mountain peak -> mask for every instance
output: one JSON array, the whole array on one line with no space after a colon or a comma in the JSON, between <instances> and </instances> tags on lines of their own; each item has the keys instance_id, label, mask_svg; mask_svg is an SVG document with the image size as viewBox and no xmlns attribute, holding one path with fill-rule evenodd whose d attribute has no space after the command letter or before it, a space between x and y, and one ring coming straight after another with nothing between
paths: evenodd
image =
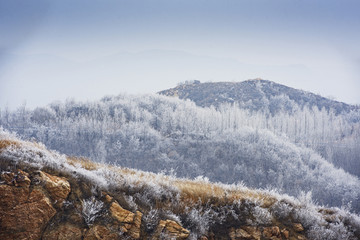
<instances>
[{"instance_id":1,"label":"mountain peak","mask_svg":"<svg viewBox=\"0 0 360 240\"><path fill-rule=\"evenodd\" d=\"M262 111L274 114L283 109L284 105L287 107L286 111L291 112L297 109L301 109L306 106L310 108L315 106L319 109L325 108L327 110L334 109L336 114L347 112L358 108L355 106L336 101L305 91L293 88L260 78L256 78L240 82L210 82L202 83L197 80L189 84L185 84L166 90L160 91L159 94L169 96L176 96L182 99L188 99L194 101L198 106L205 107L213 106L218 107L222 104L230 103L231 104L235 103L239 106L243 108L255 111Z\"/></svg>"}]
</instances>

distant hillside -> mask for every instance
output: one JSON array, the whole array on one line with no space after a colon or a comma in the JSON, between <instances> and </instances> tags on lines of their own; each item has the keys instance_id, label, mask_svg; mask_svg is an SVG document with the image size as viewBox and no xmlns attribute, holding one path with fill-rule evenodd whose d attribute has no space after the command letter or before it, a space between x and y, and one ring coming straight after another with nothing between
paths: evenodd
<instances>
[{"instance_id":1,"label":"distant hillside","mask_svg":"<svg viewBox=\"0 0 360 240\"><path fill-rule=\"evenodd\" d=\"M342 168L351 173L360 176L360 107L336 101L308 92L292 88L266 80L256 79L240 82L214 82L202 83L197 80L185 82L174 88L159 92L159 94L168 96L177 97L181 99L189 99L199 106L204 107L214 106L218 110L223 112L224 105L232 105L242 110L247 110L250 112L245 115L249 122L244 125L249 125L257 129L266 129L280 136L286 135L291 142L300 145L304 145L311 148L317 152L324 158L338 167Z\"/></svg>"},{"instance_id":2,"label":"distant hillside","mask_svg":"<svg viewBox=\"0 0 360 240\"><path fill-rule=\"evenodd\" d=\"M298 199L268 191L245 188L242 184L235 185L213 184L202 178L194 180L176 178L162 174L156 174L91 162L86 159L69 157L47 150L43 145L22 141L0 129L0 238L4 240L26 239L31 240L43 239L48 240L57 239L86 240L149 239L158 240L163 239L186 240L229 240L252 239L261 240L307 240L337 240L342 239L355 240L360 238L360 217L343 209L319 207L313 204L309 195L304 195Z\"/></svg>"},{"instance_id":3,"label":"distant hillside","mask_svg":"<svg viewBox=\"0 0 360 240\"><path fill-rule=\"evenodd\" d=\"M282 109L292 113L294 107L302 108L306 106L310 108L316 106L320 109L324 108L328 110L331 108L335 110L336 114L342 113L346 113L358 108L355 106L332 100L323 97L319 95L285 86L268 80L257 79L255 80L249 80L241 82L213 82L201 83L198 81L189 82L167 90L160 91L159 94L167 96L175 96L181 99L189 99L195 102L198 106L205 107L213 106L218 107L224 103L237 103L240 107L256 111L261 110L267 110L274 114Z\"/></svg>"},{"instance_id":4,"label":"distant hillside","mask_svg":"<svg viewBox=\"0 0 360 240\"><path fill-rule=\"evenodd\" d=\"M99 101L85 103L72 101L51 104L47 107L28 111L21 109L13 113L4 113L0 119L5 128L15 131L26 139L35 139L50 148L68 155L86 157L98 162L114 164L146 171L171 173L181 177L194 178L198 176L204 176L215 182L230 183L243 182L247 187L277 189L292 196L311 191L315 200L320 204L339 207L345 204L351 204L354 210L360 213L360 180L341 169L337 168L311 149L291 143L288 138L276 135L265 129L252 128L252 124L266 124L267 119L252 115L239 109L229 106L218 111L212 108L203 108L196 106L193 102L157 95L124 95L106 97ZM331 125L326 125L326 129L333 129L339 124L336 118L322 114L321 121L309 114L307 119L316 125L306 125L310 128L309 132L319 129L321 136L326 137L327 130L323 135L321 127L325 119L332 118ZM339 133L348 129L344 126ZM289 125L287 130L293 129Z\"/></svg>"}]
</instances>

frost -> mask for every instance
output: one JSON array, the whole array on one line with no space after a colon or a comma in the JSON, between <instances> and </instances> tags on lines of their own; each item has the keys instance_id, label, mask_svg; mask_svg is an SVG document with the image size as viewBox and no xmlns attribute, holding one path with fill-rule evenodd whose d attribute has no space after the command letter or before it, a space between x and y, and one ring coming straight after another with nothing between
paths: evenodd
<instances>
[{"instance_id":1,"label":"frost","mask_svg":"<svg viewBox=\"0 0 360 240\"><path fill-rule=\"evenodd\" d=\"M82 215L87 225L91 225L98 216L99 218L99 214L103 207L103 202L96 200L96 199L93 195L90 199L84 200L81 201L82 205Z\"/></svg>"},{"instance_id":2,"label":"frost","mask_svg":"<svg viewBox=\"0 0 360 240\"><path fill-rule=\"evenodd\" d=\"M149 232L154 230L158 224L160 219L159 218L159 211L156 209L151 209L147 214L143 216L143 218L146 223L146 228Z\"/></svg>"},{"instance_id":3,"label":"frost","mask_svg":"<svg viewBox=\"0 0 360 240\"><path fill-rule=\"evenodd\" d=\"M273 218L271 214L268 209L263 208L258 206L256 206L252 209L252 213L255 218L255 221L259 224L263 225L270 224L272 222Z\"/></svg>"}]
</instances>

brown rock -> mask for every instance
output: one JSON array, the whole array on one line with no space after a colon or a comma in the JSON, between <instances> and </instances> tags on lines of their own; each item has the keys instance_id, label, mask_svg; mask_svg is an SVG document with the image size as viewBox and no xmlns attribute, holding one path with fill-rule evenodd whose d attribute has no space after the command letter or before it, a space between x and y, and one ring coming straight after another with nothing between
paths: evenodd
<instances>
[{"instance_id":1,"label":"brown rock","mask_svg":"<svg viewBox=\"0 0 360 240\"><path fill-rule=\"evenodd\" d=\"M105 196L105 200L107 203L111 203L113 199L110 195L106 194Z\"/></svg>"},{"instance_id":2,"label":"brown rock","mask_svg":"<svg viewBox=\"0 0 360 240\"><path fill-rule=\"evenodd\" d=\"M18 170L16 175L15 178L16 183L15 186L24 187L29 187L29 186L31 182L31 180L29 178L29 174L25 172L21 171L23 170Z\"/></svg>"},{"instance_id":3,"label":"brown rock","mask_svg":"<svg viewBox=\"0 0 360 240\"><path fill-rule=\"evenodd\" d=\"M1 179L8 185L16 185L14 184L15 178L15 174L13 172L10 172L6 173L2 173L1 175Z\"/></svg>"},{"instance_id":4,"label":"brown rock","mask_svg":"<svg viewBox=\"0 0 360 240\"><path fill-rule=\"evenodd\" d=\"M207 240L209 239L205 236L201 236L199 240Z\"/></svg>"},{"instance_id":5,"label":"brown rock","mask_svg":"<svg viewBox=\"0 0 360 240\"><path fill-rule=\"evenodd\" d=\"M255 227L251 226L246 226L242 228L254 238L252 239L260 240L261 236L261 231Z\"/></svg>"},{"instance_id":6,"label":"brown rock","mask_svg":"<svg viewBox=\"0 0 360 240\"><path fill-rule=\"evenodd\" d=\"M294 231L299 232L305 231L304 230L304 229L301 223L294 223L293 226Z\"/></svg>"},{"instance_id":7,"label":"brown rock","mask_svg":"<svg viewBox=\"0 0 360 240\"><path fill-rule=\"evenodd\" d=\"M261 239L261 231L255 227L249 226L244 226L244 227L237 229L231 229L229 234L230 238L235 240L240 239L259 240Z\"/></svg>"},{"instance_id":8,"label":"brown rock","mask_svg":"<svg viewBox=\"0 0 360 240\"><path fill-rule=\"evenodd\" d=\"M71 190L70 185L70 183L64 178L59 177L51 175L47 173L43 172L40 171L40 178L45 184L45 188L56 205L56 206L60 207L62 206L64 201L68 196Z\"/></svg>"},{"instance_id":9,"label":"brown rock","mask_svg":"<svg viewBox=\"0 0 360 240\"><path fill-rule=\"evenodd\" d=\"M18 188L13 186L5 185L0 185L0 209L4 209L3 211L7 210L8 209L13 208L17 205L22 204L26 202L29 196L30 192L29 188Z\"/></svg>"},{"instance_id":10,"label":"brown rock","mask_svg":"<svg viewBox=\"0 0 360 240\"><path fill-rule=\"evenodd\" d=\"M54 240L52 239L61 240L81 240L82 238L82 232L80 228L71 224L67 223L59 225L55 228L44 233L43 238L45 240Z\"/></svg>"},{"instance_id":11,"label":"brown rock","mask_svg":"<svg viewBox=\"0 0 360 240\"><path fill-rule=\"evenodd\" d=\"M112 216L113 217L121 223L133 223L135 214L130 211L127 210L122 208L115 200L111 205L110 207L110 211Z\"/></svg>"},{"instance_id":12,"label":"brown rock","mask_svg":"<svg viewBox=\"0 0 360 240\"><path fill-rule=\"evenodd\" d=\"M38 189L34 189L30 194L29 188L24 185L24 187L20 188L14 186L4 185L0 185L0 221L1 225L0 230L0 239L4 240L9 239L40 239L42 232L50 219L55 215L56 211L51 205L50 201L42 191Z\"/></svg>"},{"instance_id":13,"label":"brown rock","mask_svg":"<svg viewBox=\"0 0 360 240\"><path fill-rule=\"evenodd\" d=\"M302 235L298 235L297 238L299 240L306 240L306 237Z\"/></svg>"},{"instance_id":14,"label":"brown rock","mask_svg":"<svg viewBox=\"0 0 360 240\"><path fill-rule=\"evenodd\" d=\"M281 237L281 233L279 227L275 226L271 227L265 227L263 230L263 236L268 239L275 240L279 240L283 239Z\"/></svg>"},{"instance_id":15,"label":"brown rock","mask_svg":"<svg viewBox=\"0 0 360 240\"><path fill-rule=\"evenodd\" d=\"M179 224L172 220L168 220L164 221L165 220L160 220L159 224L153 236L153 239L159 239L162 234L166 235L169 239L177 239L175 240L185 239L189 236L190 232L186 229L179 225Z\"/></svg>"},{"instance_id":16,"label":"brown rock","mask_svg":"<svg viewBox=\"0 0 360 240\"><path fill-rule=\"evenodd\" d=\"M133 238L135 239L139 239L140 237L140 232L142 217L142 213L140 211L136 211L136 213L134 219L133 224L129 230L128 234Z\"/></svg>"},{"instance_id":17,"label":"brown rock","mask_svg":"<svg viewBox=\"0 0 360 240\"><path fill-rule=\"evenodd\" d=\"M84 240L108 240L117 239L119 238L119 234L112 232L108 227L100 225L95 225L89 229L85 235Z\"/></svg>"},{"instance_id":18,"label":"brown rock","mask_svg":"<svg viewBox=\"0 0 360 240\"><path fill-rule=\"evenodd\" d=\"M285 239L289 239L289 231L284 228L284 229L281 230L281 234Z\"/></svg>"},{"instance_id":19,"label":"brown rock","mask_svg":"<svg viewBox=\"0 0 360 240\"><path fill-rule=\"evenodd\" d=\"M4 180L6 184L14 186L23 187L27 187L30 185L31 181L29 178L29 174L20 170L15 171L17 172L3 173L0 178Z\"/></svg>"},{"instance_id":20,"label":"brown rock","mask_svg":"<svg viewBox=\"0 0 360 240\"><path fill-rule=\"evenodd\" d=\"M234 227L230 228L229 232L229 236L231 240L234 240L236 237L235 229L233 228Z\"/></svg>"},{"instance_id":21,"label":"brown rock","mask_svg":"<svg viewBox=\"0 0 360 240\"><path fill-rule=\"evenodd\" d=\"M235 239L253 239L251 235L243 229L236 229L235 234Z\"/></svg>"}]
</instances>

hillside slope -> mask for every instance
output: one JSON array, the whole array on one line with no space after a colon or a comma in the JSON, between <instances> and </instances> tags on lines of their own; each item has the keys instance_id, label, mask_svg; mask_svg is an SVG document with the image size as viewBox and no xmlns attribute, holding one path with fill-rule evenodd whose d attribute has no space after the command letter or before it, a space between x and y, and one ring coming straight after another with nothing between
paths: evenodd
<instances>
[{"instance_id":1,"label":"hillside slope","mask_svg":"<svg viewBox=\"0 0 360 240\"><path fill-rule=\"evenodd\" d=\"M156 95L125 95L107 97L99 101L85 103L77 102L55 103L45 108L40 108L27 112L17 112L9 118L8 129L15 130L27 139L36 139L50 148L72 156L84 156L98 162L114 164L146 171L173 173L180 177L194 178L202 175L212 181L232 184L242 182L250 187L275 189L296 197L302 192L312 192L314 199L320 204L339 207L350 204L356 212L360 212L360 180L326 161L311 149L293 144L285 137L278 136L266 130L244 127L241 119L233 115L235 109L229 108L221 112L214 109L197 107L192 102ZM249 117L243 116L245 122Z\"/></svg>"},{"instance_id":2,"label":"hillside slope","mask_svg":"<svg viewBox=\"0 0 360 240\"><path fill-rule=\"evenodd\" d=\"M198 80L188 84L182 84L174 88L160 91L159 94L167 96L175 96L181 99L188 99L195 102L198 106L205 107L213 106L218 107L222 104L227 103L237 103L240 107L256 111L268 111L274 114L282 110L292 112L294 107L302 108L305 106L311 108L315 105L319 109L334 109L336 114L347 113L358 108L358 107L344 103L328 99L312 93L296 89L267 80L257 79L255 80L249 80L241 82L212 82L200 83Z\"/></svg>"},{"instance_id":3,"label":"hillside slope","mask_svg":"<svg viewBox=\"0 0 360 240\"><path fill-rule=\"evenodd\" d=\"M85 159L67 157L45 149L42 145L22 141L1 130L0 135L0 167L1 172L0 193L0 239L135 239L298 239L360 239L360 217L338 208L328 209L313 205L308 195L297 199L267 191L252 190L240 185L228 185L211 183L202 178L194 181L91 162Z\"/></svg>"},{"instance_id":4,"label":"hillside slope","mask_svg":"<svg viewBox=\"0 0 360 240\"><path fill-rule=\"evenodd\" d=\"M360 177L360 107L332 100L312 93L289 87L266 80L248 80L241 82L215 82L201 83L198 81L189 82L170 89L159 92L162 95L171 96L190 100L202 107L208 107L212 106L221 111L225 106L230 104L244 112L248 111L247 116L249 120L246 124L257 129L267 129L278 135L285 135L294 143L300 145L304 145L311 148L317 152L324 158L338 167Z\"/></svg>"}]
</instances>

